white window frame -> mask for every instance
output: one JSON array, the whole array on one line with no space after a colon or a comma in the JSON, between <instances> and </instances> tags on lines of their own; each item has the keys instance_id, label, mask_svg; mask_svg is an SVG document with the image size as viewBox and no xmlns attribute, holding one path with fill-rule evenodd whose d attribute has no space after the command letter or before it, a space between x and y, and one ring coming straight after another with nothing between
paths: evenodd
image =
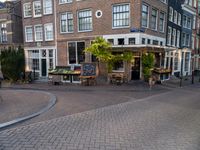
<instances>
[{"instance_id":1,"label":"white window frame","mask_svg":"<svg viewBox=\"0 0 200 150\"><path fill-rule=\"evenodd\" d=\"M151 13L153 9L156 11L156 25L155 29L152 28L152 13L151 16L151 29L156 31L158 30L158 9L154 8L152 8Z\"/></svg>"},{"instance_id":2,"label":"white window frame","mask_svg":"<svg viewBox=\"0 0 200 150\"><path fill-rule=\"evenodd\" d=\"M33 30L32 26L25 26L25 36L26 42L33 42ZM27 40L27 28L31 28L32 30L32 40Z\"/></svg>"},{"instance_id":3,"label":"white window frame","mask_svg":"<svg viewBox=\"0 0 200 150\"><path fill-rule=\"evenodd\" d=\"M176 46L179 47L180 47L180 30L177 30L177 39Z\"/></svg>"},{"instance_id":4,"label":"white window frame","mask_svg":"<svg viewBox=\"0 0 200 150\"><path fill-rule=\"evenodd\" d=\"M179 12L178 14L178 23L176 23L180 26L181 26L181 22L182 18L181 19L182 16Z\"/></svg>"},{"instance_id":5,"label":"white window frame","mask_svg":"<svg viewBox=\"0 0 200 150\"><path fill-rule=\"evenodd\" d=\"M177 24L177 18L178 14L176 10L174 10L174 18L173 19L175 24Z\"/></svg>"},{"instance_id":6,"label":"white window frame","mask_svg":"<svg viewBox=\"0 0 200 150\"><path fill-rule=\"evenodd\" d=\"M72 0L59 0L59 4L73 3L72 2L74 1ZM63 1L65 2L60 2Z\"/></svg>"},{"instance_id":7,"label":"white window frame","mask_svg":"<svg viewBox=\"0 0 200 150\"><path fill-rule=\"evenodd\" d=\"M112 29L125 28L129 28L130 26L130 21L131 23L130 18L131 11L130 7L130 3L119 3L121 4L116 4L112 5ZM122 5L120 6L124 5L128 5L129 9L128 18L129 16L128 20L129 19L128 25L120 26L114 26L114 14L113 10L115 6L119 6Z\"/></svg>"},{"instance_id":8,"label":"white window frame","mask_svg":"<svg viewBox=\"0 0 200 150\"><path fill-rule=\"evenodd\" d=\"M34 18L39 17L43 16L42 15L42 6L41 1L37 1L39 0L33 2L33 16ZM35 3L40 3L40 5L41 13L37 15L35 13Z\"/></svg>"},{"instance_id":9,"label":"white window frame","mask_svg":"<svg viewBox=\"0 0 200 150\"><path fill-rule=\"evenodd\" d=\"M159 30L160 32L164 32L165 30L165 15L166 17L165 12L160 12L160 14L163 13L164 14L163 23L162 30L160 30L160 21L161 19L159 14Z\"/></svg>"},{"instance_id":10,"label":"white window frame","mask_svg":"<svg viewBox=\"0 0 200 150\"><path fill-rule=\"evenodd\" d=\"M168 30L167 33L168 31L167 36L167 45L171 46L172 42L171 38L172 36L172 27L168 26ZM169 33L169 31L170 31L170 32Z\"/></svg>"},{"instance_id":11,"label":"white window frame","mask_svg":"<svg viewBox=\"0 0 200 150\"><path fill-rule=\"evenodd\" d=\"M173 8L171 6L169 9L169 21L173 22L173 16L174 12L173 14Z\"/></svg>"},{"instance_id":12,"label":"white window frame","mask_svg":"<svg viewBox=\"0 0 200 150\"><path fill-rule=\"evenodd\" d=\"M148 5L144 3L142 5L143 8L143 5L147 7L147 26L143 26L142 24L142 27L147 28L149 28L149 5ZM143 11L141 9L142 12L140 13L143 13ZM142 20L142 16L141 14L141 18Z\"/></svg>"},{"instance_id":13,"label":"white window frame","mask_svg":"<svg viewBox=\"0 0 200 150\"><path fill-rule=\"evenodd\" d=\"M48 24L44 24L44 29L45 37L45 41L53 41L54 39L54 32L53 23L46 23ZM47 38L46 28L47 26L51 26L52 28L52 38Z\"/></svg>"},{"instance_id":14,"label":"white window frame","mask_svg":"<svg viewBox=\"0 0 200 150\"><path fill-rule=\"evenodd\" d=\"M53 4L52 0L43 0L43 13L44 15L53 14ZM50 7L46 7L46 5L49 1L51 4L51 6ZM48 9L46 8L50 8L51 7L50 11L51 10L50 12L47 12ZM46 3L45 4L45 2L46 2Z\"/></svg>"},{"instance_id":15,"label":"white window frame","mask_svg":"<svg viewBox=\"0 0 200 150\"><path fill-rule=\"evenodd\" d=\"M60 31L61 35L63 33L73 33L74 31L74 17L72 12L64 12L66 13L61 13L60 15ZM62 21L61 20L62 16L61 18L62 15L66 15L66 32L63 32L62 29ZM72 14L73 27L73 31L69 31L69 25L68 20L69 22L68 15L68 14Z\"/></svg>"},{"instance_id":16,"label":"white window frame","mask_svg":"<svg viewBox=\"0 0 200 150\"><path fill-rule=\"evenodd\" d=\"M23 4L23 8L24 18L32 17L32 9L30 1L29 3L25 3ZM25 12L27 11L25 9L26 5L30 5L30 8L31 14L29 15L27 17Z\"/></svg>"},{"instance_id":17,"label":"white window frame","mask_svg":"<svg viewBox=\"0 0 200 150\"><path fill-rule=\"evenodd\" d=\"M34 26L34 31L35 41L43 41L43 28L42 24L39 24ZM41 27L42 33L41 31L42 35L41 39L37 39L36 27Z\"/></svg>"},{"instance_id":18,"label":"white window frame","mask_svg":"<svg viewBox=\"0 0 200 150\"><path fill-rule=\"evenodd\" d=\"M82 9L84 10L79 10L77 13L77 20L78 28L78 32L89 32L93 30L93 19L92 10L90 9ZM91 22L91 29L85 30L80 30L79 19L79 13L81 12L85 12L86 11L91 11L91 17L92 21Z\"/></svg>"},{"instance_id":19,"label":"white window frame","mask_svg":"<svg viewBox=\"0 0 200 150\"><path fill-rule=\"evenodd\" d=\"M177 29L173 28L172 33L172 46L175 46L176 44L176 30Z\"/></svg>"}]
</instances>

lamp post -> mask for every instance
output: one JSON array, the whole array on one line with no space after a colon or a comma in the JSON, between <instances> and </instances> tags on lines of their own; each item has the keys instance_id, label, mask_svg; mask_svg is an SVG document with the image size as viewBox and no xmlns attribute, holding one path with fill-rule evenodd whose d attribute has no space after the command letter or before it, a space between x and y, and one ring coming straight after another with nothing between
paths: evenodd
<instances>
[{"instance_id":1,"label":"lamp post","mask_svg":"<svg viewBox=\"0 0 200 150\"><path fill-rule=\"evenodd\" d=\"M180 87L182 87L182 83L183 73L183 57L182 48L181 51L181 66L180 79Z\"/></svg>"}]
</instances>

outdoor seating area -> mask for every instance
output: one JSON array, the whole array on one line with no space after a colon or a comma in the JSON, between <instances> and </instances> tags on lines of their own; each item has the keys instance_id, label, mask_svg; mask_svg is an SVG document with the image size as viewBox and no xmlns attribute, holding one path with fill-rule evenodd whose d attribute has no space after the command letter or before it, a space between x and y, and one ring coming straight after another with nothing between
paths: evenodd
<instances>
[{"instance_id":1,"label":"outdoor seating area","mask_svg":"<svg viewBox=\"0 0 200 150\"><path fill-rule=\"evenodd\" d=\"M114 73L109 73L109 75L108 76L111 84L121 85L123 83L127 83L128 82L128 78L124 73L120 72L121 73L117 72L112 72Z\"/></svg>"}]
</instances>

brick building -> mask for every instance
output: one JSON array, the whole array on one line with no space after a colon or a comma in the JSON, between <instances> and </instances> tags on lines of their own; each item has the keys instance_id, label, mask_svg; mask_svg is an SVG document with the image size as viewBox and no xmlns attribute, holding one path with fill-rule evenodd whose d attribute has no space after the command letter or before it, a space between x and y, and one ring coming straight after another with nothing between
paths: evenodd
<instances>
[{"instance_id":1,"label":"brick building","mask_svg":"<svg viewBox=\"0 0 200 150\"><path fill-rule=\"evenodd\" d=\"M42 77L46 78L48 74L48 69L53 68L55 67L56 63L56 36L55 17L54 1L52 0L45 0L41 1L35 0L26 0L22 1L23 15L23 22L24 46L26 58L26 71L34 71L38 77L42 78Z\"/></svg>"},{"instance_id":2,"label":"brick building","mask_svg":"<svg viewBox=\"0 0 200 150\"><path fill-rule=\"evenodd\" d=\"M89 54L84 55L83 51L85 47L89 46L96 36L100 36L104 38L112 44L113 49L113 53L122 53L127 50L133 52L133 60L131 64L127 64L124 62L118 62L114 68L113 72L121 72L128 75L129 80L139 79L142 78L142 73L141 57L142 53L154 52L156 56L156 65L159 67L165 63L161 61L161 57L164 57L167 11L167 4L165 0L125 0L101 0L85 1L59 0L56 4L57 43L57 53L58 65L70 65L79 64L84 61L89 62L93 62L92 56Z\"/></svg>"},{"instance_id":3,"label":"brick building","mask_svg":"<svg viewBox=\"0 0 200 150\"><path fill-rule=\"evenodd\" d=\"M0 1L0 49L6 48L10 46L13 47L18 47L19 45L23 45L23 41L22 26L21 6L21 2L19 1L12 1L14 2L9 2L1 3Z\"/></svg>"}]
</instances>

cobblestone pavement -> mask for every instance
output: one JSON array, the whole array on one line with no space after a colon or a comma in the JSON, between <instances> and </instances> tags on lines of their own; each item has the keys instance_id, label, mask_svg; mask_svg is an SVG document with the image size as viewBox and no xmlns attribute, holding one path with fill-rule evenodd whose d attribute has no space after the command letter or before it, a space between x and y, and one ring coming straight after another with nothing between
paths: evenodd
<instances>
[{"instance_id":1,"label":"cobblestone pavement","mask_svg":"<svg viewBox=\"0 0 200 150\"><path fill-rule=\"evenodd\" d=\"M151 96L147 98L135 100L110 106L71 115L29 125L6 130L0 132L0 149L3 150L13 149L18 150L28 149L47 150L199 150L200 146L199 142L200 136L200 98L200 85L193 87L191 86L186 88L178 89L169 92Z\"/></svg>"},{"instance_id":2,"label":"cobblestone pavement","mask_svg":"<svg viewBox=\"0 0 200 150\"><path fill-rule=\"evenodd\" d=\"M2 90L1 88L0 93L0 94L3 100L4 101L0 102L0 124L3 123L14 120L17 118L24 117L32 114L39 111L48 105L50 97L47 94L36 91L24 90Z\"/></svg>"}]
</instances>

